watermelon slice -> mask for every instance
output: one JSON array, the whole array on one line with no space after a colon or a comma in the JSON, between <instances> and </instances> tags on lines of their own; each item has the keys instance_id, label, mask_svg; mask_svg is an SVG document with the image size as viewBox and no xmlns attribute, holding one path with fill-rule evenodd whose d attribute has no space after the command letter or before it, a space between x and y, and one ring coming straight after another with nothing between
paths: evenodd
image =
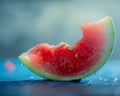
<instances>
[{"instance_id":1,"label":"watermelon slice","mask_svg":"<svg viewBox=\"0 0 120 96\"><path fill-rule=\"evenodd\" d=\"M108 16L100 20L87 23L86 23L81 26L82 32L83 30L83 35L80 40L77 41L75 45L76 46L72 46L63 42L55 46L54 45L50 45L46 43L41 43L30 49L26 52L22 53L19 57L19 58L23 63L26 66L32 71L37 74L45 78L52 80L68 81L73 80L78 80L90 75L95 72L102 66L103 66L110 56L114 45L114 38L115 36L113 24L112 20L110 16Z\"/></svg>"}]
</instances>

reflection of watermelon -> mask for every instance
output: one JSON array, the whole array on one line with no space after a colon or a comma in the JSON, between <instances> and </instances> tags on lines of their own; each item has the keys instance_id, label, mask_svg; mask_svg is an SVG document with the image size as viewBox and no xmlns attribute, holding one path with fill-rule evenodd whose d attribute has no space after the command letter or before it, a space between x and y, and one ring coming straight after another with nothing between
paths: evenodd
<instances>
[{"instance_id":1,"label":"reflection of watermelon","mask_svg":"<svg viewBox=\"0 0 120 96\"><path fill-rule=\"evenodd\" d=\"M48 79L55 80L68 81L73 80L77 80L85 77L93 73L97 70L106 62L110 55L113 48L114 38L114 32L113 25L111 19L112 18L108 16L98 21L96 21L88 23L82 25L81 28L83 32L83 35L81 39L76 42L75 46L71 46L65 43L61 43L56 46L46 44L42 43L37 45L31 49L19 56L19 59L31 70L37 74Z\"/></svg>"}]
</instances>

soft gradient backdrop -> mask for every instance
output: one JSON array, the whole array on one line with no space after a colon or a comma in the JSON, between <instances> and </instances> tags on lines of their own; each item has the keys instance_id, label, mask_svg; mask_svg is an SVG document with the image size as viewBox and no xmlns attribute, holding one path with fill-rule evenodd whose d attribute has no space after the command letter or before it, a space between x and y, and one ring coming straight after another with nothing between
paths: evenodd
<instances>
[{"instance_id":1,"label":"soft gradient backdrop","mask_svg":"<svg viewBox=\"0 0 120 96\"><path fill-rule=\"evenodd\" d=\"M66 42L72 45L74 45L77 40L81 37L81 33L80 26L82 23L91 21L99 19L109 15L113 18L115 24L116 32L116 46L115 46L113 54L111 58L114 59L120 59L120 43L119 45L120 39L120 0L34 0L5 0L1 0L0 3L0 58L15 57L16 57L23 52L34 46L39 43L43 42L51 44L55 44L55 45L61 42L61 41Z\"/></svg>"}]
</instances>

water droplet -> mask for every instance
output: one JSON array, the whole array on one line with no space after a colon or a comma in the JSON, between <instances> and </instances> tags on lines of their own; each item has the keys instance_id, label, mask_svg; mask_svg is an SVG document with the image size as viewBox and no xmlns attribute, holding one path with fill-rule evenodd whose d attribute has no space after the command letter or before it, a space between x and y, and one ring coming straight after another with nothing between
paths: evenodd
<instances>
[{"instance_id":1,"label":"water droplet","mask_svg":"<svg viewBox=\"0 0 120 96\"><path fill-rule=\"evenodd\" d=\"M68 72L71 72L73 70L68 70Z\"/></svg>"},{"instance_id":2,"label":"water droplet","mask_svg":"<svg viewBox=\"0 0 120 96\"><path fill-rule=\"evenodd\" d=\"M79 57L78 56L78 54L75 54L75 58Z\"/></svg>"},{"instance_id":3,"label":"water droplet","mask_svg":"<svg viewBox=\"0 0 120 96\"><path fill-rule=\"evenodd\" d=\"M115 77L114 82L118 80L118 78L116 78Z\"/></svg>"},{"instance_id":4,"label":"water droplet","mask_svg":"<svg viewBox=\"0 0 120 96\"><path fill-rule=\"evenodd\" d=\"M95 53L95 50L92 50L93 53Z\"/></svg>"},{"instance_id":5,"label":"water droplet","mask_svg":"<svg viewBox=\"0 0 120 96\"><path fill-rule=\"evenodd\" d=\"M99 80L102 80L102 77L99 77Z\"/></svg>"},{"instance_id":6,"label":"water droplet","mask_svg":"<svg viewBox=\"0 0 120 96\"><path fill-rule=\"evenodd\" d=\"M21 66L23 66L23 63L21 63Z\"/></svg>"},{"instance_id":7,"label":"water droplet","mask_svg":"<svg viewBox=\"0 0 120 96\"><path fill-rule=\"evenodd\" d=\"M34 76L30 76L30 79L34 79Z\"/></svg>"},{"instance_id":8,"label":"water droplet","mask_svg":"<svg viewBox=\"0 0 120 96\"><path fill-rule=\"evenodd\" d=\"M104 79L104 81L107 81L107 79Z\"/></svg>"}]
</instances>

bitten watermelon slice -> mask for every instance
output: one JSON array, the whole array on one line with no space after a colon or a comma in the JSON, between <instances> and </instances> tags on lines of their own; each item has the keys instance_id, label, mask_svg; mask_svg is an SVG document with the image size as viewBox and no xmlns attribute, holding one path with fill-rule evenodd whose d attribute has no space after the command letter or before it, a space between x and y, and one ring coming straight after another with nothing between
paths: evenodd
<instances>
[{"instance_id":1,"label":"bitten watermelon slice","mask_svg":"<svg viewBox=\"0 0 120 96\"><path fill-rule=\"evenodd\" d=\"M76 42L75 46L72 46L63 42L55 46L44 43L39 44L34 47L30 49L26 52L20 55L19 58L24 64L26 66L32 71L37 74L45 78L53 80L67 81L74 80L78 80L90 75L95 72L102 66L103 66L110 56L113 48L114 42L115 33L114 32L113 23L111 17L108 16L100 20L87 23L83 24L81 27L83 34L82 38Z\"/></svg>"}]
</instances>

